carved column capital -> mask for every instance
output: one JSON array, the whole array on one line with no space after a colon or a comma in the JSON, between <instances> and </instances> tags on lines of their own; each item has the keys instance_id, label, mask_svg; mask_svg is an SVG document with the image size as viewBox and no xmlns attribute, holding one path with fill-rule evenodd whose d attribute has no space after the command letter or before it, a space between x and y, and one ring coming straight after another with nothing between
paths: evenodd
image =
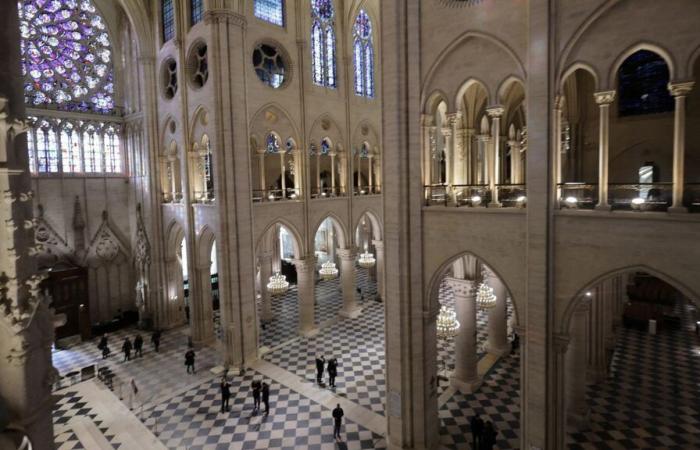
<instances>
[{"instance_id":1,"label":"carved column capital","mask_svg":"<svg viewBox=\"0 0 700 450\"><path fill-rule=\"evenodd\" d=\"M684 82L670 82L668 85L668 89L672 96L677 97L684 97L688 95L692 90L694 88L695 82L691 81Z\"/></svg>"},{"instance_id":2,"label":"carved column capital","mask_svg":"<svg viewBox=\"0 0 700 450\"><path fill-rule=\"evenodd\" d=\"M607 91L597 92L593 94L595 100L598 105L608 105L614 102L616 95L616 91L614 90Z\"/></svg>"},{"instance_id":3,"label":"carved column capital","mask_svg":"<svg viewBox=\"0 0 700 450\"><path fill-rule=\"evenodd\" d=\"M487 108L486 111L490 118L498 118L502 117L505 111L505 108L501 105L494 105Z\"/></svg>"}]
</instances>

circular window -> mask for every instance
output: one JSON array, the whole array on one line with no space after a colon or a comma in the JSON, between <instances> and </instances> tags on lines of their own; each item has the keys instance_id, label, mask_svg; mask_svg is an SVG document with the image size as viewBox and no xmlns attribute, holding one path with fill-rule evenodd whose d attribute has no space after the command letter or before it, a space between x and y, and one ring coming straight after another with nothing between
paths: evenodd
<instances>
[{"instance_id":1,"label":"circular window","mask_svg":"<svg viewBox=\"0 0 700 450\"><path fill-rule=\"evenodd\" d=\"M264 83L273 88L279 88L284 84L286 77L286 65L281 52L277 47L269 44L260 44L255 49L253 53L253 65L258 78Z\"/></svg>"},{"instance_id":2,"label":"circular window","mask_svg":"<svg viewBox=\"0 0 700 450\"><path fill-rule=\"evenodd\" d=\"M171 58L166 60L163 64L162 69L162 81L164 89L164 94L167 99L172 99L176 93L178 88L177 69L177 64L174 59Z\"/></svg>"},{"instance_id":3,"label":"circular window","mask_svg":"<svg viewBox=\"0 0 700 450\"><path fill-rule=\"evenodd\" d=\"M209 75L208 70L208 64L207 45L203 41L194 46L190 53L188 60L188 68L190 81L195 88L201 88L206 84Z\"/></svg>"}]
</instances>

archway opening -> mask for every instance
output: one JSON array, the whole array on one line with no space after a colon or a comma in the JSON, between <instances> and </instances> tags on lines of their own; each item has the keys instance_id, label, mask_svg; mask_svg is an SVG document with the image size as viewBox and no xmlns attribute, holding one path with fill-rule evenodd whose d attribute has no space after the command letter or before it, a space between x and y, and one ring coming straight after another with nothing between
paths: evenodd
<instances>
[{"instance_id":1,"label":"archway opening","mask_svg":"<svg viewBox=\"0 0 700 450\"><path fill-rule=\"evenodd\" d=\"M468 448L464 437L471 435L470 420L477 414L497 432L497 448L515 448L519 447L520 401L519 387L520 381L520 358L519 339L512 330L517 321L514 306L507 287L500 277L479 258L471 254L465 254L451 261L434 281L432 294L433 302L440 306L436 324L436 372L441 444L449 448Z\"/></svg>"},{"instance_id":2,"label":"archway opening","mask_svg":"<svg viewBox=\"0 0 700 450\"><path fill-rule=\"evenodd\" d=\"M338 251L341 247L342 229L336 220L330 217L322 222L315 233L314 242L314 252L316 259L316 268L319 278L315 286L316 295L315 310L315 324L322 327L337 318L338 314L343 306L343 298L341 284L340 268L342 267L341 256Z\"/></svg>"},{"instance_id":3,"label":"archway opening","mask_svg":"<svg viewBox=\"0 0 700 450\"><path fill-rule=\"evenodd\" d=\"M568 343L561 361L563 371L568 445L576 447L594 445L598 448L632 447L636 448L683 447L697 439L696 429L700 426L700 393L696 375L700 369L700 347L697 334L698 312L696 299L690 299L666 277L640 270L627 270L593 283L585 288L570 307L567 316Z\"/></svg>"},{"instance_id":4,"label":"archway opening","mask_svg":"<svg viewBox=\"0 0 700 450\"><path fill-rule=\"evenodd\" d=\"M700 212L700 56L698 56L693 67L693 77L695 84L687 99L687 127L685 167L684 205L692 212Z\"/></svg>"}]
</instances>

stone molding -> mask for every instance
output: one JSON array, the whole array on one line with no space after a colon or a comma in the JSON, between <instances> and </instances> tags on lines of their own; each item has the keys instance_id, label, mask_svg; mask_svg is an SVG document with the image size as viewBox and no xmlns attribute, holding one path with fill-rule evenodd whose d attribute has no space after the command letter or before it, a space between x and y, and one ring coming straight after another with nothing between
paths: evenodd
<instances>
[{"instance_id":1,"label":"stone molding","mask_svg":"<svg viewBox=\"0 0 700 450\"><path fill-rule=\"evenodd\" d=\"M615 100L616 94L616 90L612 90L608 91L597 92L593 94L596 102L599 105L607 105L611 104Z\"/></svg>"}]
</instances>

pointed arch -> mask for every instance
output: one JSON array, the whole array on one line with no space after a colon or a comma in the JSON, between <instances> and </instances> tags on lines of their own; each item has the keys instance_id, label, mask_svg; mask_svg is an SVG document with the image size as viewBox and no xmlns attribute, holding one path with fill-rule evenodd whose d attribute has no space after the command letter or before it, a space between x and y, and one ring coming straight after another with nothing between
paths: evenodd
<instances>
[{"instance_id":1,"label":"pointed arch","mask_svg":"<svg viewBox=\"0 0 700 450\"><path fill-rule=\"evenodd\" d=\"M646 42L640 42L629 47L620 54L614 61L608 74L608 87L612 88L616 87L618 72L625 61L631 56L639 51L645 50L656 54L664 60L669 70L669 74L670 80L674 80L676 73L676 65L671 53L659 45Z\"/></svg>"},{"instance_id":2,"label":"pointed arch","mask_svg":"<svg viewBox=\"0 0 700 450\"><path fill-rule=\"evenodd\" d=\"M331 223L336 233L339 248L344 249L348 248L349 241L348 238L348 233L342 221L333 213L328 213L319 221L315 225L312 229L314 238L322 225L326 220L330 220Z\"/></svg>"},{"instance_id":3,"label":"pointed arch","mask_svg":"<svg viewBox=\"0 0 700 450\"><path fill-rule=\"evenodd\" d=\"M269 238L271 231L278 225L286 228L293 238L293 242L295 259L301 259L304 255L302 251L304 247L302 246L303 242L301 235L296 227L288 220L282 217L277 218L272 220L263 230L256 241L256 254L260 253L261 245L265 239Z\"/></svg>"}]
</instances>

